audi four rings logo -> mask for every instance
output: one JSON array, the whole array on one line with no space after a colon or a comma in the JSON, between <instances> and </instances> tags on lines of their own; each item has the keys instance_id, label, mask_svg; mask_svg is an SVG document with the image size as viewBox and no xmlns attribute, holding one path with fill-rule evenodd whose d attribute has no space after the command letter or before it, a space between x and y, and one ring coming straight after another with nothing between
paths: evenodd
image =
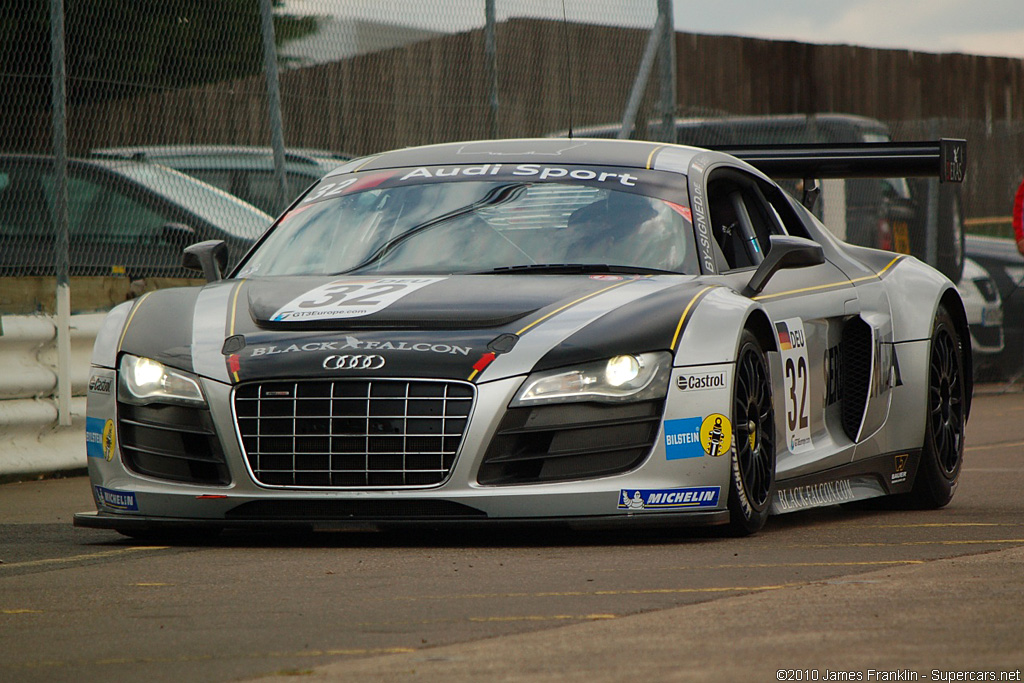
<instances>
[{"instance_id":1,"label":"audi four rings logo","mask_svg":"<svg viewBox=\"0 0 1024 683\"><path fill-rule=\"evenodd\" d=\"M331 370L376 370L384 367L385 363L385 358L379 355L332 355L325 358L323 365L324 369Z\"/></svg>"}]
</instances>

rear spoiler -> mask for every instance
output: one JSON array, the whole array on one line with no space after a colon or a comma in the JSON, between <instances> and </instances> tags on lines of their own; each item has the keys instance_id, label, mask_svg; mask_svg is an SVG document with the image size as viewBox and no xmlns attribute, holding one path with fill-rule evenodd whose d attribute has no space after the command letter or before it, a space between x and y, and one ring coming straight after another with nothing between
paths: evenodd
<instances>
[{"instance_id":1,"label":"rear spoiler","mask_svg":"<svg viewBox=\"0 0 1024 683\"><path fill-rule=\"evenodd\" d=\"M732 155L749 163L771 177L779 179L873 178L902 177L937 177L943 182L963 182L966 171L966 141L962 139L943 139L937 141L913 142L821 144L741 145L709 147L711 149Z\"/></svg>"}]
</instances>

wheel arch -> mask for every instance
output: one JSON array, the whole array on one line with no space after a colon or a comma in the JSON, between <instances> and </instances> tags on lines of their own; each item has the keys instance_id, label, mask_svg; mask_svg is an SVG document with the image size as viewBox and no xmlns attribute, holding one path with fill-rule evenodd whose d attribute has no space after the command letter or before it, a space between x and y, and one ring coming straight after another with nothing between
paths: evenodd
<instances>
[{"instance_id":1,"label":"wheel arch","mask_svg":"<svg viewBox=\"0 0 1024 683\"><path fill-rule=\"evenodd\" d=\"M972 401L974 385L972 349L970 332L965 309L958 293L952 288L948 288L942 295L939 302L951 316L959 338L961 342L961 348L963 360L963 366L962 371L964 376L966 403L965 419L969 419L970 409Z\"/></svg>"}]
</instances>

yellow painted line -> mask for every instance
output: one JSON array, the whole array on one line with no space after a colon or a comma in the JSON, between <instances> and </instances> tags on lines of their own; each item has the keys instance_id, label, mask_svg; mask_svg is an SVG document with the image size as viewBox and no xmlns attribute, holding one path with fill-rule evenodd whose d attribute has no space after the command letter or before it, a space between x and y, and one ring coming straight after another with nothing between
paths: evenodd
<instances>
[{"instance_id":1,"label":"yellow painted line","mask_svg":"<svg viewBox=\"0 0 1024 683\"><path fill-rule=\"evenodd\" d=\"M571 620L608 620L618 618L615 614L592 614L590 615L558 615L508 616L476 617L469 617L467 621L481 623L521 622L525 621L530 622L562 621Z\"/></svg>"},{"instance_id":2,"label":"yellow painted line","mask_svg":"<svg viewBox=\"0 0 1024 683\"><path fill-rule=\"evenodd\" d=\"M169 548L169 546L136 546L123 549L106 551L102 552L84 555L78 555L61 558L51 558L40 560L21 562L0 564L0 571L11 568L32 567L65 564L103 558L115 557L135 552L146 550L164 550Z\"/></svg>"},{"instance_id":3,"label":"yellow painted line","mask_svg":"<svg viewBox=\"0 0 1024 683\"><path fill-rule=\"evenodd\" d=\"M524 327L515 334L520 336L530 329L559 313L571 307L618 287L638 281L636 280L625 280L579 298L566 304L534 321Z\"/></svg>"},{"instance_id":4,"label":"yellow painted line","mask_svg":"<svg viewBox=\"0 0 1024 683\"><path fill-rule=\"evenodd\" d=\"M407 601L465 599L523 598L582 597L632 595L687 594L721 593L732 592L755 592L776 590L805 585L804 583L791 583L786 584L755 586L739 586L692 588L666 588L583 591L498 593L427 595L423 596L401 596L395 599Z\"/></svg>"},{"instance_id":5,"label":"yellow painted line","mask_svg":"<svg viewBox=\"0 0 1024 683\"><path fill-rule=\"evenodd\" d=\"M84 666L100 666L142 664L161 664L176 663L245 660L259 660L304 657L368 656L394 654L405 654L417 652L417 648L401 647L388 648L356 648L296 651L276 651L235 655L231 654L187 655L167 657L108 658L96 660L34 660L23 662L4 662L13 668L35 669L44 668L80 668Z\"/></svg>"},{"instance_id":6,"label":"yellow painted line","mask_svg":"<svg viewBox=\"0 0 1024 683\"><path fill-rule=\"evenodd\" d=\"M970 452L975 451L992 450L997 449L1018 448L1024 446L1024 441L1018 441L1016 442L1003 442L991 444L972 446L965 446L965 451Z\"/></svg>"},{"instance_id":7,"label":"yellow painted line","mask_svg":"<svg viewBox=\"0 0 1024 683\"><path fill-rule=\"evenodd\" d=\"M875 274L843 281L839 281L827 284L802 288L771 294L753 297L752 300L758 301L796 294L797 294L849 285L879 278L894 265L905 257L901 255L892 259L888 265L880 271Z\"/></svg>"},{"instance_id":8,"label":"yellow painted line","mask_svg":"<svg viewBox=\"0 0 1024 683\"><path fill-rule=\"evenodd\" d=\"M41 614L44 612L40 610L24 609L4 609L0 610L0 614L9 615L32 614Z\"/></svg>"},{"instance_id":9,"label":"yellow painted line","mask_svg":"<svg viewBox=\"0 0 1024 683\"><path fill-rule=\"evenodd\" d=\"M143 302L152 292L147 292L140 297L131 312L125 324L118 342L117 348L118 352L120 351L125 337L136 312L140 309Z\"/></svg>"},{"instance_id":10,"label":"yellow painted line","mask_svg":"<svg viewBox=\"0 0 1024 683\"><path fill-rule=\"evenodd\" d=\"M941 540L929 541L882 542L841 543L837 544L792 544L787 547L793 548L828 548L851 547L897 547L939 545L951 546L962 545L1024 545L1024 538L1014 539Z\"/></svg>"},{"instance_id":11,"label":"yellow painted line","mask_svg":"<svg viewBox=\"0 0 1024 683\"><path fill-rule=\"evenodd\" d=\"M690 301L685 308L679 320L669 349L674 351L680 334L685 321L691 309L699 297L714 286L707 286L699 291Z\"/></svg>"},{"instance_id":12,"label":"yellow painted line","mask_svg":"<svg viewBox=\"0 0 1024 683\"><path fill-rule=\"evenodd\" d=\"M164 587L175 586L176 584L165 583L159 582L141 582L132 584L137 587Z\"/></svg>"}]
</instances>

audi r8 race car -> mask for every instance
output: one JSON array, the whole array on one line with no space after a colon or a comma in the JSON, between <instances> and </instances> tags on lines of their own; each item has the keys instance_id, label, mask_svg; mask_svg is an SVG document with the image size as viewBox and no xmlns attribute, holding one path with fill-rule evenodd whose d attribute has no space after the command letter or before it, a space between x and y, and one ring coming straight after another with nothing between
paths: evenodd
<instances>
[{"instance_id":1,"label":"audi r8 race car","mask_svg":"<svg viewBox=\"0 0 1024 683\"><path fill-rule=\"evenodd\" d=\"M946 181L963 178L964 141L747 150L744 158L681 145L592 139L526 139L445 144L394 151L355 160L330 173L298 199L230 272L224 247L214 240L186 248L185 263L206 273L206 286L155 291L111 310L95 343L87 412L87 460L97 511L75 515L75 524L141 536L247 527L321 530L503 521L609 525L723 525L735 535L756 532L771 514L889 496L882 502L931 508L948 504L957 486L972 392L970 337L963 304L952 281L912 257L840 243L805 207L814 199L809 179L803 203L783 192L773 179L940 174Z\"/></svg>"}]
</instances>

